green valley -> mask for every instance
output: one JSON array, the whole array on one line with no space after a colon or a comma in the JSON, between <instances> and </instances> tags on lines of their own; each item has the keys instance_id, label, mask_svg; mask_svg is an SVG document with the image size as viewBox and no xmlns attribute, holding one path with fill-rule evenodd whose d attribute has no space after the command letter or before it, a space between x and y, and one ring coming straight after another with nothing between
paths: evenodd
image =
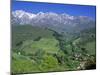
<instances>
[{"instance_id":1,"label":"green valley","mask_svg":"<svg viewBox=\"0 0 100 75\"><path fill-rule=\"evenodd\" d=\"M95 38L95 34L94 29L88 30L83 31L77 34L73 33L74 34L68 33L63 33L65 32L60 33L54 30L46 28L33 26L29 25L17 25L12 27L12 47L12 72L13 74L28 73L44 72L61 71L65 71L78 70L93 69L97 68L95 66L96 62L95 57L95 45L96 43ZM82 65L84 66L81 66Z\"/></svg>"}]
</instances>

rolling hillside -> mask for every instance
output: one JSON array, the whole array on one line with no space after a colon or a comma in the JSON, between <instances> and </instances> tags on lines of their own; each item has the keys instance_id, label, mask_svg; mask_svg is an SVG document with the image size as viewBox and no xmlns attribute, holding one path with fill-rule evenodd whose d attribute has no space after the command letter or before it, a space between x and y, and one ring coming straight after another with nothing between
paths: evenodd
<instances>
[{"instance_id":1,"label":"rolling hillside","mask_svg":"<svg viewBox=\"0 0 100 75\"><path fill-rule=\"evenodd\" d=\"M59 31L54 31L56 30L49 29L45 27L41 27L28 25L15 25L13 26L12 27L12 63L12 73L17 74L21 73L25 73L29 72L31 73L36 72L40 72L63 71L74 70L78 70L91 69L91 68L95 69L95 62L96 64L95 57L95 28L91 28L89 29L83 30L79 33L73 33L65 32L59 33ZM83 65L85 66L80 66Z\"/></svg>"}]
</instances>

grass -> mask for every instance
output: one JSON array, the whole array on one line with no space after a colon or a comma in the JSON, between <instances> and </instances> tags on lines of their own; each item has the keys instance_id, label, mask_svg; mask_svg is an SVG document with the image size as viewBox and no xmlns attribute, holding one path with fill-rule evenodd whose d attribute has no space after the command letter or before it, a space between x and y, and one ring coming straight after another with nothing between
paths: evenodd
<instances>
[{"instance_id":1,"label":"grass","mask_svg":"<svg viewBox=\"0 0 100 75\"><path fill-rule=\"evenodd\" d=\"M24 42L20 48L19 47L20 51L18 52L22 51L26 54L33 54L38 50L42 50L48 53L57 53L59 49L59 46L57 46L59 42L54 38L43 38L38 41L34 41L30 40L24 41Z\"/></svg>"},{"instance_id":2,"label":"grass","mask_svg":"<svg viewBox=\"0 0 100 75\"><path fill-rule=\"evenodd\" d=\"M12 66L11 68L13 73L21 73L38 72L44 72L59 71L72 70L76 70L80 63L80 60L72 59L74 58L72 54L72 48L74 49L74 53L76 54L79 53L83 54L85 52L83 51L82 53L82 49L77 46L77 42L78 43L81 41L79 40L86 39L87 41L87 37L83 38L80 37L76 39L75 37L70 37L70 34L66 34L66 38L65 36L61 37L61 40L64 38L68 40L64 40L63 41L67 43L63 44L65 43L62 44L65 45L66 52L67 51L69 52L65 54L63 50L59 50L61 49L59 44L61 41L57 40L54 35L53 37L54 32L45 28L33 27L29 25L30 26L24 25L26 26L15 26L13 29L13 34L12 39L15 46L13 46L12 51ZM88 41L84 43L86 44L82 44L83 42L78 46L83 47L88 51L88 54L93 55L95 54L95 43L96 45L94 38L93 41ZM21 42L21 44L17 46L15 45ZM72 44L70 43L71 41L72 43ZM57 37L59 37L58 35ZM67 42L65 41L69 41ZM20 55L19 53L20 51ZM16 49L13 49L14 48Z\"/></svg>"},{"instance_id":3,"label":"grass","mask_svg":"<svg viewBox=\"0 0 100 75\"><path fill-rule=\"evenodd\" d=\"M91 41L93 42L89 42L84 46L87 50L89 54L94 55L95 55L96 51L96 45L95 41Z\"/></svg>"},{"instance_id":4,"label":"grass","mask_svg":"<svg viewBox=\"0 0 100 75\"><path fill-rule=\"evenodd\" d=\"M21 60L19 59L16 60L12 60L12 68L11 68L13 73L24 73L35 72L39 72L39 69L36 63L34 63L30 60L31 61L22 59Z\"/></svg>"},{"instance_id":5,"label":"grass","mask_svg":"<svg viewBox=\"0 0 100 75\"><path fill-rule=\"evenodd\" d=\"M39 41L34 42L31 46L33 49L41 49L46 51L47 52L52 53L56 53L59 49L60 48L56 45L59 43L56 39L52 38L43 38Z\"/></svg>"},{"instance_id":6,"label":"grass","mask_svg":"<svg viewBox=\"0 0 100 75\"><path fill-rule=\"evenodd\" d=\"M79 44L80 47L86 48L86 49L88 53L88 54L93 55L95 54L96 50L96 43L95 38L93 41L89 41L84 44ZM77 46L76 44L80 42L80 38L77 39L73 42L74 46L78 47Z\"/></svg>"},{"instance_id":7,"label":"grass","mask_svg":"<svg viewBox=\"0 0 100 75\"><path fill-rule=\"evenodd\" d=\"M14 49L16 46L16 44L19 44L17 43L22 42L26 40L33 40L39 37L45 38L43 37L48 38L52 38L53 36L52 37L53 32L45 28L35 27L34 27L30 25L24 25L20 26L13 26L12 31L12 41L13 39L12 44Z\"/></svg>"}]
</instances>

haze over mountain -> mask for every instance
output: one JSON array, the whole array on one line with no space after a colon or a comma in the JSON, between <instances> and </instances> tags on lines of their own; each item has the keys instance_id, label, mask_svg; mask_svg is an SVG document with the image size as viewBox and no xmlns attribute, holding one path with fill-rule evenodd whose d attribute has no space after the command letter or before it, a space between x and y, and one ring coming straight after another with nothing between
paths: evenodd
<instances>
[{"instance_id":1,"label":"haze over mountain","mask_svg":"<svg viewBox=\"0 0 100 75\"><path fill-rule=\"evenodd\" d=\"M34 26L46 27L54 29L58 31L69 31L74 30L71 32L75 31L75 32L89 28L95 27L95 20L89 17L85 16L72 16L65 13L59 14L53 12L49 12L43 13L45 12L40 12L36 14L27 12L22 10L15 10L17 11L13 11L11 15L12 15L12 17L11 21L13 25L24 25L28 24Z\"/></svg>"}]
</instances>

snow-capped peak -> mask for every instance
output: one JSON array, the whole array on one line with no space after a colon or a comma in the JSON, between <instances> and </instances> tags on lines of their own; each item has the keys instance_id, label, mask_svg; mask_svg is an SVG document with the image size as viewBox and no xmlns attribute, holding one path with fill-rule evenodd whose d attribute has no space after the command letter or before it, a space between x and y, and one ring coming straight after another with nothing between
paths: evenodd
<instances>
[{"instance_id":1,"label":"snow-capped peak","mask_svg":"<svg viewBox=\"0 0 100 75\"><path fill-rule=\"evenodd\" d=\"M15 10L17 11L13 11L12 14L14 17L22 18L23 16L27 15L27 17L31 19L32 18L36 16L35 14L29 13L25 11L21 10Z\"/></svg>"},{"instance_id":2,"label":"snow-capped peak","mask_svg":"<svg viewBox=\"0 0 100 75\"><path fill-rule=\"evenodd\" d=\"M37 14L27 12L22 10L17 10L12 12L12 16L15 22L16 24L16 22L20 24L24 24L39 25L49 25L47 24L54 25L67 25L71 26L69 25L73 26L71 25L75 26L75 25L80 23L81 22L87 23L90 22L91 19L88 17L83 16L79 16L75 17L77 16L72 16L68 14L64 13L60 14L52 12L47 12L43 13L45 12L41 12L35 13Z\"/></svg>"}]
</instances>

